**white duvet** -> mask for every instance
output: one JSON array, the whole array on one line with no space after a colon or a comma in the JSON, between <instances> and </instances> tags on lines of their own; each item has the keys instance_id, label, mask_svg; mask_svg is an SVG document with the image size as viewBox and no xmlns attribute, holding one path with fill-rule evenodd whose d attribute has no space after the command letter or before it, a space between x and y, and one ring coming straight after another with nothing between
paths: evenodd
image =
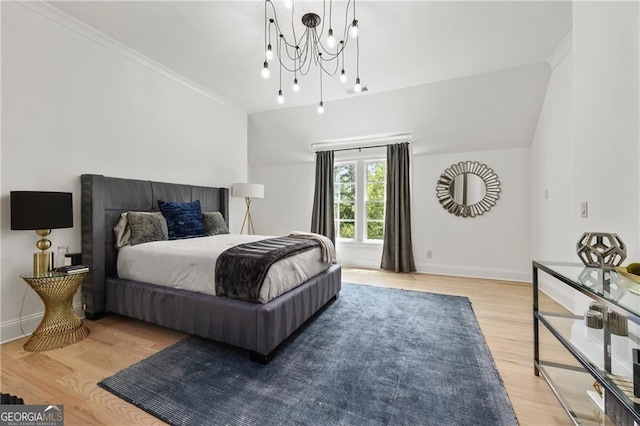
<instances>
[{"instance_id":1,"label":"white duvet","mask_svg":"<svg viewBox=\"0 0 640 426\"><path fill-rule=\"evenodd\" d=\"M153 242L124 247L119 250L117 262L118 275L120 278L215 295L215 267L217 258L224 250L239 244L271 238L267 236L224 234L213 236L189 239ZM261 303L265 303L294 288L314 276L327 269L330 265L322 261L322 250L318 247L281 260L273 264L269 270L260 291L259 298Z\"/></svg>"}]
</instances>

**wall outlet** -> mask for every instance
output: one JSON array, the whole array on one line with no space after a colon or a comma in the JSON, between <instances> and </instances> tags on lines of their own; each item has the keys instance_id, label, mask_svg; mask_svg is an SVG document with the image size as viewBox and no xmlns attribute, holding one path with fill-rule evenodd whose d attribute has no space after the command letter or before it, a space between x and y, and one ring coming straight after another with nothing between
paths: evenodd
<instances>
[{"instance_id":1,"label":"wall outlet","mask_svg":"<svg viewBox=\"0 0 640 426\"><path fill-rule=\"evenodd\" d=\"M433 257L433 253L432 250L428 250L427 253L427 259L431 259Z\"/></svg>"}]
</instances>

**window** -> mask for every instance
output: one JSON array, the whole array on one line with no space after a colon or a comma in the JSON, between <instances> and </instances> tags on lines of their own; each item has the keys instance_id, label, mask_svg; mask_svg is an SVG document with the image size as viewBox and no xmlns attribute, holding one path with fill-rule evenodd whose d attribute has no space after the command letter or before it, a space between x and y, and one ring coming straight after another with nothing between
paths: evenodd
<instances>
[{"instance_id":1,"label":"window","mask_svg":"<svg viewBox=\"0 0 640 426\"><path fill-rule=\"evenodd\" d=\"M382 241L384 234L384 225L386 186L386 160L376 159L378 160L362 160L337 162L334 167L334 209L336 233L336 237L341 240L361 241Z\"/></svg>"}]
</instances>

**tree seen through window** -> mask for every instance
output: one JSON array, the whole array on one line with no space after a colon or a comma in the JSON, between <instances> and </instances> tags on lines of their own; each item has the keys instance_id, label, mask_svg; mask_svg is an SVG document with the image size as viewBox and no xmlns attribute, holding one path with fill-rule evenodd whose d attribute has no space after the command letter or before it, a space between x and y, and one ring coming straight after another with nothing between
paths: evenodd
<instances>
[{"instance_id":1,"label":"tree seen through window","mask_svg":"<svg viewBox=\"0 0 640 426\"><path fill-rule=\"evenodd\" d=\"M366 161L356 161L339 163L334 166L334 209L337 238L341 239L356 240L382 240L384 235L384 222L386 187L386 160ZM362 171L360 177L358 171Z\"/></svg>"}]
</instances>

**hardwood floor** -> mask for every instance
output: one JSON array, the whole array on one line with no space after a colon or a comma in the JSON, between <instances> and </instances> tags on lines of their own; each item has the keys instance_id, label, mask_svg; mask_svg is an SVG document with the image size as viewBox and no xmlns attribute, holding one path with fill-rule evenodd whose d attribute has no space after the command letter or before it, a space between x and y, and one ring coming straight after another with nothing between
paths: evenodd
<instances>
[{"instance_id":1,"label":"hardwood floor","mask_svg":"<svg viewBox=\"0 0 640 426\"><path fill-rule=\"evenodd\" d=\"M29 404L64 404L66 425L141 425L164 424L156 418L103 390L96 385L98 381L180 340L185 334L118 316L110 316L97 321L85 321L92 333L86 339L68 347L41 353L29 353L22 349L25 338L0 346L1 358L0 390L20 396ZM520 425L573 425L544 379L533 375L532 313L532 292L529 284L482 279L476 279L420 274L400 274L353 268L343 268L343 281L357 283L463 296L469 298L519 421Z\"/></svg>"}]
</instances>

